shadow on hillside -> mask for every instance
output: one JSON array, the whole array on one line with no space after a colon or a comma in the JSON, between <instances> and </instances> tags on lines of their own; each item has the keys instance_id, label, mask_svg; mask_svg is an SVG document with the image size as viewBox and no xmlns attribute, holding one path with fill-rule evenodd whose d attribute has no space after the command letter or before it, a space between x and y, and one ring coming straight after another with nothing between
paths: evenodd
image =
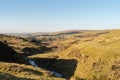
<instances>
[{"instance_id":1,"label":"shadow on hillside","mask_svg":"<svg viewBox=\"0 0 120 80\"><path fill-rule=\"evenodd\" d=\"M26 78L20 78L19 76L19 78L10 74L6 73L4 73L0 72L0 80L32 80L34 79Z\"/></svg>"},{"instance_id":2,"label":"shadow on hillside","mask_svg":"<svg viewBox=\"0 0 120 80\"><path fill-rule=\"evenodd\" d=\"M41 51L41 49L32 48L26 47L23 49L21 50L26 54L24 55L28 56L42 52Z\"/></svg>"},{"instance_id":3,"label":"shadow on hillside","mask_svg":"<svg viewBox=\"0 0 120 80\"><path fill-rule=\"evenodd\" d=\"M23 49L22 50L25 54L26 56L30 56L35 54L39 54L42 53L40 54L47 52L47 51L51 51L52 49L45 46L41 46L40 48L34 48L26 47Z\"/></svg>"},{"instance_id":4,"label":"shadow on hillside","mask_svg":"<svg viewBox=\"0 0 120 80\"><path fill-rule=\"evenodd\" d=\"M2 42L0 40L0 61L4 62L15 63L27 64L28 63L24 58L24 57L19 54L11 47L7 44L8 43Z\"/></svg>"},{"instance_id":5,"label":"shadow on hillside","mask_svg":"<svg viewBox=\"0 0 120 80\"><path fill-rule=\"evenodd\" d=\"M44 58L32 58L35 60L39 67L47 69L51 71L54 71L59 73L62 74L63 77L68 78L68 79L74 75L74 71L76 70L77 64L77 60L73 59L58 59Z\"/></svg>"}]
</instances>

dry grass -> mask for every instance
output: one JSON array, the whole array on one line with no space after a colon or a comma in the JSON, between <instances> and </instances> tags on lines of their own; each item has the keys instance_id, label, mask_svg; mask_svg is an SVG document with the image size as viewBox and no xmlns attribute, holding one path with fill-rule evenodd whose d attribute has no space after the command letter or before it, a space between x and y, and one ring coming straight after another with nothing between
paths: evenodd
<instances>
[{"instance_id":1,"label":"dry grass","mask_svg":"<svg viewBox=\"0 0 120 80\"><path fill-rule=\"evenodd\" d=\"M1 74L0 72L0 77L4 77L3 80L5 79L18 80L65 80L61 78L62 79L58 78L52 77L53 76L52 72L48 71L44 69L39 68L27 65L22 64L24 65L22 65L13 63L10 63L0 62L0 70Z\"/></svg>"},{"instance_id":2,"label":"dry grass","mask_svg":"<svg viewBox=\"0 0 120 80\"><path fill-rule=\"evenodd\" d=\"M120 78L120 58L120 39L119 34L120 36L120 30L111 30L109 31L90 31L78 34L71 35L67 36L56 44L57 45L62 49L57 53L55 54L51 52L51 53L44 54L40 54L32 56L30 57L32 58L36 58L34 57L40 58L44 57L45 58L49 58L52 56L53 59L55 55L60 57L57 59L75 59L78 61L77 66L77 67L73 76L72 75L72 79L85 80L119 80ZM58 66L64 65L58 62L57 63L56 65L59 64ZM65 65L62 68L66 67L68 65ZM113 65L116 68L114 69L113 70ZM70 64L69 67L71 67Z\"/></svg>"},{"instance_id":3,"label":"dry grass","mask_svg":"<svg viewBox=\"0 0 120 80\"><path fill-rule=\"evenodd\" d=\"M120 30L109 30L105 31L84 31L81 33L77 34L65 35L64 38L59 40L57 38L56 40L51 42L51 46L53 44L57 46L58 46L58 50L43 54L38 54L30 56L28 57L31 58L40 58L38 59L45 58L51 58L50 60L54 58L56 61L52 67L57 65L56 69L63 74L67 75L65 77L70 74L69 72L73 66L71 62L70 64L65 62L65 60L68 60L73 59L77 60L76 68L73 73L75 73L71 76L71 79L76 80L120 80ZM13 40L8 43L14 43L15 44L12 46L16 46L18 49L18 50L23 48L27 46L32 47L38 48L38 46L32 43L25 41L20 42L18 39L18 42L15 41ZM36 78L41 77L46 80L46 76L38 76L34 74L35 77L34 77L26 75L23 77L21 78L30 78L32 77L33 79ZM25 71L24 70L22 74L29 74L29 71L25 73L24 73ZM38 68L36 68L28 67L29 68L33 70ZM54 79L58 80L58 77L57 79L53 77L51 78L50 76L50 79ZM40 70L43 74L47 75L49 75L45 73ZM19 77L23 75L20 74L17 74ZM66 67L68 72L67 74L66 70ZM61 61L58 61L62 59L62 63ZM24 65L24 67L26 67L28 66ZM30 71L31 73L33 75L32 71ZM47 63L43 64L45 65L46 64L47 66ZM17 70L21 70L20 68ZM5 72L4 70L3 72ZM16 45L17 44L19 45Z\"/></svg>"}]
</instances>

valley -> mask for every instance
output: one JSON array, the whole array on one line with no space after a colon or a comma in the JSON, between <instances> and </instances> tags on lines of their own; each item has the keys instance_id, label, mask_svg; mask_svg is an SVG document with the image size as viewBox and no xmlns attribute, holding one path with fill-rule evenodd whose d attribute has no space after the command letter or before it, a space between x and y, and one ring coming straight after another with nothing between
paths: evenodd
<instances>
[{"instance_id":1,"label":"valley","mask_svg":"<svg viewBox=\"0 0 120 80\"><path fill-rule=\"evenodd\" d=\"M3 80L7 79L16 80L120 80L120 29L115 29L117 30L70 30L58 32L44 33L26 33L18 34L14 33L6 34L0 34L0 77L4 79Z\"/></svg>"}]
</instances>

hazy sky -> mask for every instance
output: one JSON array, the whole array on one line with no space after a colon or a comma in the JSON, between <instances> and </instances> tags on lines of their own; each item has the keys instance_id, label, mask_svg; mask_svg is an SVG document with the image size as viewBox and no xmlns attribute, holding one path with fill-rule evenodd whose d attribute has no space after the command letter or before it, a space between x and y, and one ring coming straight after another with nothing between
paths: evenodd
<instances>
[{"instance_id":1,"label":"hazy sky","mask_svg":"<svg viewBox=\"0 0 120 80\"><path fill-rule=\"evenodd\" d=\"M105 29L120 28L120 0L0 0L0 32L38 32L57 31L65 30L78 29Z\"/></svg>"}]
</instances>

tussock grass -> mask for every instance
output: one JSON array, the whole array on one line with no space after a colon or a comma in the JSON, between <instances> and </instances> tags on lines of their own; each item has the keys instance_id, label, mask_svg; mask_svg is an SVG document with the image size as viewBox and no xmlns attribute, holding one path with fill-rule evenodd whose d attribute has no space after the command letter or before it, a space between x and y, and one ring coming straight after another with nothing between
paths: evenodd
<instances>
[{"instance_id":1,"label":"tussock grass","mask_svg":"<svg viewBox=\"0 0 120 80\"><path fill-rule=\"evenodd\" d=\"M10 63L0 62L0 77L4 80L9 80L7 79L12 80L65 80L61 78L62 79L58 78L55 78L51 72L44 69L31 66L27 65L22 64L24 65L22 65L13 63Z\"/></svg>"},{"instance_id":2,"label":"tussock grass","mask_svg":"<svg viewBox=\"0 0 120 80\"><path fill-rule=\"evenodd\" d=\"M42 65L38 63L44 63L43 67L44 66L46 66L52 68L52 70L56 70L61 73L67 78L69 76L70 79L71 77L71 80L120 80L120 30L113 30L99 31L95 30L91 31L88 30L84 31L78 31L81 33L73 34L65 34L65 32L61 35L65 36L61 39L58 38L58 35L56 38L55 36L62 33L63 32L54 34L56 39L50 42L51 41L48 41L52 46L53 44L59 48L55 51L54 52L52 51L48 53L42 54L38 54L29 56L29 58L33 58L39 65ZM23 75L25 75L21 78L37 79L36 78L43 80L49 79L54 80L54 79L58 80L60 78L51 77L51 75L45 72L43 71L45 70L37 70L38 72L34 71L38 68L29 67L31 66L27 67L26 65L24 66L19 66L17 69L19 74L14 73L14 70L12 75L19 77ZM14 47L19 50L23 49L25 47L31 47L38 48L38 46L30 42L26 41L17 40L18 41L14 40L8 42ZM72 62L68 62L67 64L66 60L75 60L76 62L75 66L76 66L72 72L72 75L70 75L70 72L73 67ZM9 70L7 71L4 70L4 68L1 68L1 72L6 72L9 74L10 74ZM5 37L5 38L2 39L7 40L10 38ZM51 63L53 64L48 64L53 60L55 61L53 62ZM44 62L44 61L48 61L49 62ZM49 38L49 36L46 37ZM25 67L25 71L24 69ZM67 67L67 71L66 69Z\"/></svg>"}]
</instances>

